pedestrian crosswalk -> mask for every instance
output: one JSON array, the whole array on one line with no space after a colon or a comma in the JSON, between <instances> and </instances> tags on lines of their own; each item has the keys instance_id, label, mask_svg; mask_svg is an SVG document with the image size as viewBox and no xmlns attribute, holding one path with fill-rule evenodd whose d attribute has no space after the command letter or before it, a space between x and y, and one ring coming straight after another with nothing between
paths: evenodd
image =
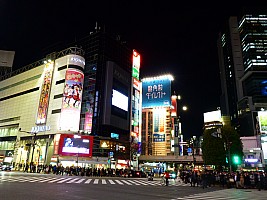
<instances>
[{"instance_id":1,"label":"pedestrian crosswalk","mask_svg":"<svg viewBox=\"0 0 267 200\"><path fill-rule=\"evenodd\" d=\"M248 190L240 190L233 188L235 189L227 189L214 191L201 193L189 195L188 196L180 197L171 200L215 200L213 199L220 200L249 200L253 199L260 200L266 200L267 196L267 194L266 192L262 192L254 189Z\"/></svg>"},{"instance_id":2,"label":"pedestrian crosswalk","mask_svg":"<svg viewBox=\"0 0 267 200\"><path fill-rule=\"evenodd\" d=\"M11 182L26 183L24 182L33 183L41 183L62 184L76 184L97 185L125 185L132 186L130 185L141 186L162 186L162 184L160 180L149 181L146 179L124 179L118 178L120 179L112 178L107 178L85 177L70 177L66 176L62 177L56 176L58 177L52 177L30 176L0 176L0 183ZM174 182L170 182L169 186L190 186L187 184L185 184L181 182L172 181Z\"/></svg>"}]
</instances>

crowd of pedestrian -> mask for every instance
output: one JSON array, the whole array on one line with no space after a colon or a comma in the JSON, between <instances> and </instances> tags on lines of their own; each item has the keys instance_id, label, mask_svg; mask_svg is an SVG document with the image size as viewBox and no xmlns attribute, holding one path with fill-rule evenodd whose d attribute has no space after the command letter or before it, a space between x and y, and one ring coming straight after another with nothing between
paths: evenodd
<instances>
[{"instance_id":1,"label":"crowd of pedestrian","mask_svg":"<svg viewBox=\"0 0 267 200\"><path fill-rule=\"evenodd\" d=\"M115 176L120 177L126 176L124 175L127 174L128 169L121 169L101 168L84 167L78 166L69 166L65 167L62 165L56 166L58 165L36 165L29 163L31 164L25 163L27 164L20 165L18 169L20 171L22 171L28 173L39 173L50 174L71 176L75 175L76 176L87 176L104 177L108 176L111 177Z\"/></svg>"},{"instance_id":2,"label":"crowd of pedestrian","mask_svg":"<svg viewBox=\"0 0 267 200\"><path fill-rule=\"evenodd\" d=\"M217 185L221 186L222 187L227 187L229 188L234 187L238 189L243 189L254 188L260 190L267 190L267 172L257 171L256 172L252 171L239 171L230 173L228 172L223 172L204 170L202 171L182 171L179 176L182 181L187 184L188 183L191 187L196 187L200 186L204 188L211 187Z\"/></svg>"}]
</instances>

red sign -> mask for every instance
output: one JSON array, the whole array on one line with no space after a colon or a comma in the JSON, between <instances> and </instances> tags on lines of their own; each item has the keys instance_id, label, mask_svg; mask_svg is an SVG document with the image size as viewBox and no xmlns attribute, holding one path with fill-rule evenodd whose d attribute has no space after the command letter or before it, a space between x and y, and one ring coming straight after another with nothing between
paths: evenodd
<instances>
[{"instance_id":1,"label":"red sign","mask_svg":"<svg viewBox=\"0 0 267 200\"><path fill-rule=\"evenodd\" d=\"M93 143L93 136L81 135L65 134L61 134L59 144L59 149L58 154L64 156L76 156L78 155L80 157L92 157Z\"/></svg>"}]
</instances>

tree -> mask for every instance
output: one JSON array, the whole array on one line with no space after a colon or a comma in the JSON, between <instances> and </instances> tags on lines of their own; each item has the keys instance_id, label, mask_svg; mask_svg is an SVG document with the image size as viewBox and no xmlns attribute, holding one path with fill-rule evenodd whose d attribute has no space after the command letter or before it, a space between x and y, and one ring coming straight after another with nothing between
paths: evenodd
<instances>
[{"instance_id":1,"label":"tree","mask_svg":"<svg viewBox=\"0 0 267 200\"><path fill-rule=\"evenodd\" d=\"M213 128L215 129L209 129L205 130L203 135L202 152L203 153L202 155L205 165L215 165L217 169L221 169L225 164L226 160L225 159L226 150L225 152L224 144L221 138L213 136L214 132L217 136L217 129Z\"/></svg>"},{"instance_id":2,"label":"tree","mask_svg":"<svg viewBox=\"0 0 267 200\"><path fill-rule=\"evenodd\" d=\"M238 164L234 162L233 158L239 159L242 160L243 156L243 146L240 138L239 135L236 130L232 127L228 125L224 125L223 127L210 129L204 131L202 147L203 156L202 156L205 164L208 165L215 165L217 169L222 169L222 167L226 165L226 157L228 160L228 165L230 172L232 168L233 167L235 171L236 169ZM238 157L233 157L233 156L237 156Z\"/></svg>"}]
</instances>

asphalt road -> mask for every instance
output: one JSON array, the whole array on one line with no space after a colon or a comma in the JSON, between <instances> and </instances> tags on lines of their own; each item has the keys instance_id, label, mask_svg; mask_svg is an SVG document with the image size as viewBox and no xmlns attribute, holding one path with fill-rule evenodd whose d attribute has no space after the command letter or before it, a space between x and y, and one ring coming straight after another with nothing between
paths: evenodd
<instances>
[{"instance_id":1,"label":"asphalt road","mask_svg":"<svg viewBox=\"0 0 267 200\"><path fill-rule=\"evenodd\" d=\"M107 177L102 178L96 177L90 177L72 176L74 177L51 175L17 173L9 172L0 172L0 200L31 200L35 199L40 200L80 200L84 199L89 200L137 200L141 199L150 200L158 200L201 199L227 199L244 200L253 198L254 199L267 199L267 191L247 190L223 189L218 186L203 189L200 187L190 187L190 185L176 182L172 182L170 186L161 186L159 178L153 181L149 181L146 179L133 179L129 178Z\"/></svg>"}]
</instances>

